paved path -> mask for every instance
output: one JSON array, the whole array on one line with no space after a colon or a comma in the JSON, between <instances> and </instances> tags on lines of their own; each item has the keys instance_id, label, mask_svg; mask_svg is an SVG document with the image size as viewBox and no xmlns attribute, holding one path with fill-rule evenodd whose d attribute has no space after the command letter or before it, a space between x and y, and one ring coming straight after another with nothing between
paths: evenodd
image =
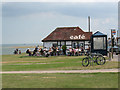
<instances>
[{"instance_id":1,"label":"paved path","mask_svg":"<svg viewBox=\"0 0 120 90\"><path fill-rule=\"evenodd\" d=\"M120 55L115 55L114 53L113 58L111 61L116 61L120 61L119 59L120 57Z\"/></svg>"},{"instance_id":2,"label":"paved path","mask_svg":"<svg viewBox=\"0 0 120 90\"><path fill-rule=\"evenodd\" d=\"M105 72L118 72L119 71L120 73L120 68L119 70L117 69L100 69L96 70L58 70L44 71L6 71L0 72L1 75L1 73L4 74L13 74L16 73L14 74L19 73L92 73Z\"/></svg>"}]
</instances>

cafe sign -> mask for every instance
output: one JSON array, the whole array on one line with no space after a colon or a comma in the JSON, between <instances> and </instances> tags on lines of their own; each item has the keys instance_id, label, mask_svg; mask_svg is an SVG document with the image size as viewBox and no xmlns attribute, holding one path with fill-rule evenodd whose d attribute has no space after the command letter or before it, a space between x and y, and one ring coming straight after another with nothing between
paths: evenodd
<instances>
[{"instance_id":1,"label":"cafe sign","mask_svg":"<svg viewBox=\"0 0 120 90\"><path fill-rule=\"evenodd\" d=\"M82 35L78 35L72 36L74 35L70 36L70 39L76 40L77 39L85 39L85 35L84 34Z\"/></svg>"}]
</instances>

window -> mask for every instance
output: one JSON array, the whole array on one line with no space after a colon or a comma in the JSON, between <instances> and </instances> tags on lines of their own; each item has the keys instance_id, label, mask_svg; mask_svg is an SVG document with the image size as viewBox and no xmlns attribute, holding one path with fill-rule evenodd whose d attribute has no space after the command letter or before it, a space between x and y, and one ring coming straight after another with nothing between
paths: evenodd
<instances>
[{"instance_id":1,"label":"window","mask_svg":"<svg viewBox=\"0 0 120 90\"><path fill-rule=\"evenodd\" d=\"M53 46L53 47L57 47L58 45L54 43Z\"/></svg>"},{"instance_id":2,"label":"window","mask_svg":"<svg viewBox=\"0 0 120 90\"><path fill-rule=\"evenodd\" d=\"M52 45L53 47L57 47L57 42L53 42Z\"/></svg>"},{"instance_id":3,"label":"window","mask_svg":"<svg viewBox=\"0 0 120 90\"><path fill-rule=\"evenodd\" d=\"M77 48L84 47L84 42L82 42L74 41L72 44L73 49L74 48Z\"/></svg>"},{"instance_id":4,"label":"window","mask_svg":"<svg viewBox=\"0 0 120 90\"><path fill-rule=\"evenodd\" d=\"M67 46L67 49L71 48L71 46Z\"/></svg>"},{"instance_id":5,"label":"window","mask_svg":"<svg viewBox=\"0 0 120 90\"><path fill-rule=\"evenodd\" d=\"M79 42L79 47L84 47L84 42Z\"/></svg>"},{"instance_id":6,"label":"window","mask_svg":"<svg viewBox=\"0 0 120 90\"><path fill-rule=\"evenodd\" d=\"M62 46L66 44L65 43L64 41L61 41L61 44Z\"/></svg>"},{"instance_id":7,"label":"window","mask_svg":"<svg viewBox=\"0 0 120 90\"><path fill-rule=\"evenodd\" d=\"M94 49L106 49L106 38L104 37L94 37L93 40L94 45Z\"/></svg>"},{"instance_id":8,"label":"window","mask_svg":"<svg viewBox=\"0 0 120 90\"><path fill-rule=\"evenodd\" d=\"M66 45L71 45L71 41L66 41Z\"/></svg>"},{"instance_id":9,"label":"window","mask_svg":"<svg viewBox=\"0 0 120 90\"><path fill-rule=\"evenodd\" d=\"M58 45L60 45L60 41L58 41Z\"/></svg>"}]
</instances>

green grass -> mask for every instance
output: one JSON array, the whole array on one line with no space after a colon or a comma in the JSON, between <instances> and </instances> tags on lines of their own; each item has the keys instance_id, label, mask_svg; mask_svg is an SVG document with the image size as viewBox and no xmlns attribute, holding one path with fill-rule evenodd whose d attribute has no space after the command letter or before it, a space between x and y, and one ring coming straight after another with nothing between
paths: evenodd
<instances>
[{"instance_id":1,"label":"green grass","mask_svg":"<svg viewBox=\"0 0 120 90\"><path fill-rule=\"evenodd\" d=\"M36 57L30 56L32 57L28 56L24 55L26 54L22 54L20 55L3 55L2 58L2 70L5 71L21 71L36 70L76 70L91 69L105 69L118 68L118 62L113 62L109 61L105 63L107 64L103 65L97 65L95 64L92 66L89 65L88 67L83 67L82 64L82 58L84 58L84 56L58 56L54 57L56 56L49 57L45 58L47 57L40 57L34 56Z\"/></svg>"},{"instance_id":2,"label":"green grass","mask_svg":"<svg viewBox=\"0 0 120 90\"><path fill-rule=\"evenodd\" d=\"M62 74L56 73L58 74L3 74L2 79L3 79L2 84L3 88L118 88L118 73L97 73L81 74L75 73L77 74L72 74L66 73L68 74L64 74L60 73Z\"/></svg>"},{"instance_id":3,"label":"green grass","mask_svg":"<svg viewBox=\"0 0 120 90\"><path fill-rule=\"evenodd\" d=\"M2 84L3 88L117 88L118 86L118 73L85 73L87 74L80 73L82 74L74 73L68 73L66 74L60 73L52 74L2 74ZM75 70L94 69L103 69L118 68L118 63L120 63L120 62L115 62L109 61L104 65L98 65L94 64L93 66L83 67L82 64L82 58L84 58L84 56L67 56L47 57L49 58L43 57L30 57L25 55L27 54L22 54L20 55L2 55L2 70L5 71L25 71L34 70L32 71L41 70Z\"/></svg>"}]
</instances>

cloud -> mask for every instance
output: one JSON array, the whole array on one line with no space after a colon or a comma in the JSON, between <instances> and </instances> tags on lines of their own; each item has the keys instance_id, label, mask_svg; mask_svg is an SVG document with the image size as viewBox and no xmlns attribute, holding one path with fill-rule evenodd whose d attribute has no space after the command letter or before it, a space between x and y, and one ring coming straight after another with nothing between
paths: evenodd
<instances>
[{"instance_id":1,"label":"cloud","mask_svg":"<svg viewBox=\"0 0 120 90\"><path fill-rule=\"evenodd\" d=\"M54 12L60 14L66 15L69 16L80 17L84 17L91 16L97 18L112 17L116 17L117 15L117 3L32 3L34 2L30 3L25 3L25 2L23 3L9 3L3 4L3 17L14 17L18 16L17 17L31 14L36 13L37 13Z\"/></svg>"},{"instance_id":2,"label":"cloud","mask_svg":"<svg viewBox=\"0 0 120 90\"><path fill-rule=\"evenodd\" d=\"M37 44L41 40L51 32L57 27L66 26L77 26L81 27L84 31L87 31L87 17L90 16L91 16L91 29L94 33L95 32L98 30L106 34L110 35L110 29L113 28L117 29L117 3L32 3L34 2L30 3L4 3L3 6L3 23L2 21L3 29L3 43L25 43L29 42L34 43L36 42Z\"/></svg>"}]
</instances>

